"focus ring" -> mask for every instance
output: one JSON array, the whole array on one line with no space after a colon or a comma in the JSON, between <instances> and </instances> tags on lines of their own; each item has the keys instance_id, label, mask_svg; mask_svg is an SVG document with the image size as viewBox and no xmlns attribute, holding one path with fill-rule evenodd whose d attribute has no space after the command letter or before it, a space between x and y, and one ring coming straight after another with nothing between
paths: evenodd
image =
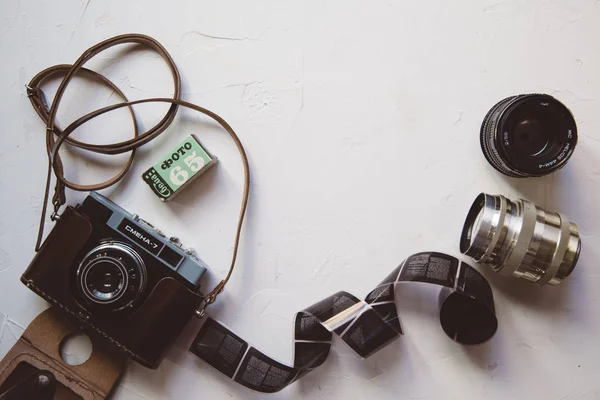
<instances>
[{"instance_id":1,"label":"focus ring","mask_svg":"<svg viewBox=\"0 0 600 400\"><path fill-rule=\"evenodd\" d=\"M502 160L497 152L492 148L495 148L494 142L496 138L496 126L501 114L500 110L504 110L508 104L520 96L511 96L497 103L487 114L482 124L480 132L480 144L484 155L488 162L498 171L506 175L513 177L521 177L521 175L511 171Z\"/></svg>"}]
</instances>

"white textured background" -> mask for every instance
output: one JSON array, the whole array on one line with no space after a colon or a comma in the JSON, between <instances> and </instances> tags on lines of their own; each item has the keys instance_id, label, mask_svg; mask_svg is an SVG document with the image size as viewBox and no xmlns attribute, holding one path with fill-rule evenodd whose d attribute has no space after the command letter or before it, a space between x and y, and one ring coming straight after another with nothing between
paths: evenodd
<instances>
[{"instance_id":1,"label":"white textured background","mask_svg":"<svg viewBox=\"0 0 600 400\"><path fill-rule=\"evenodd\" d=\"M405 257L420 250L438 250L457 255L460 229L471 202L480 191L525 197L551 210L562 211L580 226L584 248L578 267L561 287L539 287L523 282L504 280L486 273L494 289L500 329L490 343L479 347L463 347L449 340L438 325L435 287L406 285L398 299L406 335L365 362L337 341L326 364L273 399L600 399L600 246L600 165L600 50L600 2L596 0L307 1L77 1L1 0L0 5L0 186L0 356L4 355L46 303L19 283L19 277L32 258L46 167L43 126L25 98L24 86L41 68L74 61L84 49L110 36L136 31L157 38L174 57L183 77L183 98L218 112L238 131L250 156L253 183L238 268L228 288L209 312L272 357L291 363L292 318L296 311L342 288L363 297ZM234 147L222 130L183 110L172 129L142 150L127 180L103 193L194 247L211 268L210 285L218 281L228 266L242 183L241 165ZM479 149L478 130L486 111L501 98L524 92L552 93L570 107L578 122L580 142L567 168L542 179L511 180L500 175L487 164ZM231 382L186 352L199 323L191 324L156 372L132 363L115 397L121 399L263 398ZM196 133L221 163L172 204L162 204L138 177L168 149L188 133ZM95 59L89 66L108 75L131 99L171 94L171 77L159 57L145 50L120 48ZM76 80L67 93L58 116L62 126L83 113L119 100L104 88ZM121 110L85 126L76 136L105 144L132 134L126 112ZM91 183L114 172L122 158L105 163L105 157L83 160L68 153L68 177ZM139 107L146 128L159 119L166 105ZM68 192L71 205L82 199L84 194Z\"/></svg>"}]
</instances>

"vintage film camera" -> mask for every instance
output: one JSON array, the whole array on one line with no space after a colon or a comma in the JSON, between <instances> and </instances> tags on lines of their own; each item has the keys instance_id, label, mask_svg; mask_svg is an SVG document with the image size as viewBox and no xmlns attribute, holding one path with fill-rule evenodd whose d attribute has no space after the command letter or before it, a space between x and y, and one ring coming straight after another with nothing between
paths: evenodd
<instances>
[{"instance_id":1,"label":"vintage film camera","mask_svg":"<svg viewBox=\"0 0 600 400\"><path fill-rule=\"evenodd\" d=\"M206 265L197 259L192 252L183 248L176 238L168 239L149 223L126 211L98 193L92 192L80 206L67 208L21 278L25 285L52 304L76 318L83 329L96 332L126 352L132 359L149 368L157 368L170 346L180 333L202 300L199 290L201 280L207 269Z\"/></svg>"}]
</instances>

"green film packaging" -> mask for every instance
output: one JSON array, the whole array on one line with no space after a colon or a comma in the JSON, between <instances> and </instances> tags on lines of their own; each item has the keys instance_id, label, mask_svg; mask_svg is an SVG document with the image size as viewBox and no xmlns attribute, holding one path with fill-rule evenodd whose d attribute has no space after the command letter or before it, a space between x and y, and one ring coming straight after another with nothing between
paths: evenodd
<instances>
[{"instance_id":1,"label":"green film packaging","mask_svg":"<svg viewBox=\"0 0 600 400\"><path fill-rule=\"evenodd\" d=\"M147 183L156 195L163 201L168 201L172 199L186 187L195 179L217 162L216 158L212 156L205 150L194 136L190 135L181 142L164 157L160 161L155 164L142 175L143 180Z\"/></svg>"}]
</instances>

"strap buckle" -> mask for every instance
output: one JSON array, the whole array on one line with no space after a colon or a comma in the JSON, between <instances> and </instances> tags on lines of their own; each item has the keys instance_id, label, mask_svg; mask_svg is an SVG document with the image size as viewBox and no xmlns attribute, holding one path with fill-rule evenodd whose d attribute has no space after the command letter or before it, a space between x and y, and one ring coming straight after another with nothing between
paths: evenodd
<instances>
[{"instance_id":1,"label":"strap buckle","mask_svg":"<svg viewBox=\"0 0 600 400\"><path fill-rule=\"evenodd\" d=\"M198 307L195 311L197 318L201 319L205 316L207 307L210 303L208 302L206 298L202 298L202 299Z\"/></svg>"},{"instance_id":2,"label":"strap buckle","mask_svg":"<svg viewBox=\"0 0 600 400\"><path fill-rule=\"evenodd\" d=\"M26 89L27 97L31 97L34 96L35 92L35 89L32 87L26 84L27 85L24 85Z\"/></svg>"},{"instance_id":3,"label":"strap buckle","mask_svg":"<svg viewBox=\"0 0 600 400\"><path fill-rule=\"evenodd\" d=\"M60 218L60 213L59 215L57 211L56 211L52 212L52 213L50 217L51 221L55 222L59 220Z\"/></svg>"},{"instance_id":4,"label":"strap buckle","mask_svg":"<svg viewBox=\"0 0 600 400\"><path fill-rule=\"evenodd\" d=\"M44 93L40 88L36 87L31 87L31 86L27 84L28 85L24 85L26 89L26 93L28 98L36 97L36 98L40 99L44 107L49 110L49 107L45 97Z\"/></svg>"},{"instance_id":5,"label":"strap buckle","mask_svg":"<svg viewBox=\"0 0 600 400\"><path fill-rule=\"evenodd\" d=\"M226 281L221 281L215 288L214 290L204 297L202 299L198 307L195 312L197 317L201 319L205 316L206 308L215 301L218 295L223 292Z\"/></svg>"},{"instance_id":6,"label":"strap buckle","mask_svg":"<svg viewBox=\"0 0 600 400\"><path fill-rule=\"evenodd\" d=\"M51 221L55 222L60 219L60 214L58 214L58 211L61 205L59 200L55 198L53 201L54 210L50 216Z\"/></svg>"}]
</instances>

